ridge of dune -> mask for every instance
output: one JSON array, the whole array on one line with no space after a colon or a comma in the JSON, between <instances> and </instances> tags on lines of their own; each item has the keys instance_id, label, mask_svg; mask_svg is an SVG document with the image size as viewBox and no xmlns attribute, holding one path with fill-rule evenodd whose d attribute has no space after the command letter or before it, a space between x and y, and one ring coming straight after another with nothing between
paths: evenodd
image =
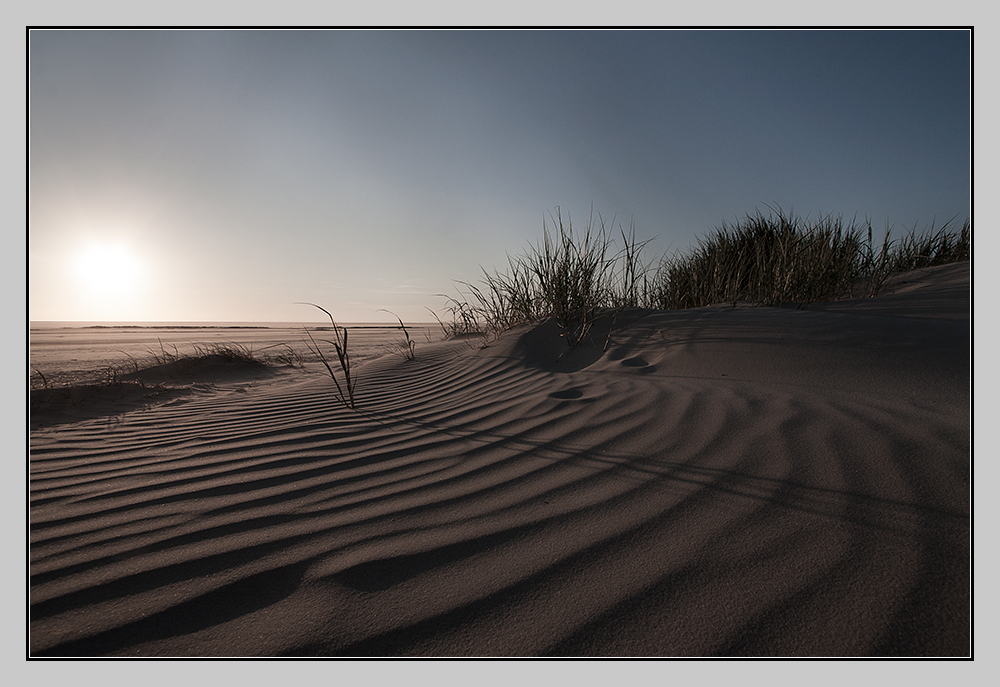
<instances>
[{"instance_id":1,"label":"ridge of dune","mask_svg":"<svg viewBox=\"0 0 1000 687\"><path fill-rule=\"evenodd\" d=\"M246 388L222 387L126 413L113 425L96 418L32 430L30 452L30 651L33 656L959 656L970 654L970 364L967 301L969 265L923 271L919 285L860 303L812 304L802 309L718 306L682 311L627 310L598 322L582 346L567 352L554 323L514 329L484 348L459 340L418 346L415 361L387 355L360 366L356 412L335 403L331 381L315 368L272 376Z\"/></svg>"}]
</instances>

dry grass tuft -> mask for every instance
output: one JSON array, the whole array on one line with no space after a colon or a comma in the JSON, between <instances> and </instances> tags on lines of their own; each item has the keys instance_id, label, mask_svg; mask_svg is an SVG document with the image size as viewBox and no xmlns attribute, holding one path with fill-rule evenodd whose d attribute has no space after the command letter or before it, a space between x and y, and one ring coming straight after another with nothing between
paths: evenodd
<instances>
[{"instance_id":1,"label":"dry grass tuft","mask_svg":"<svg viewBox=\"0 0 1000 687\"><path fill-rule=\"evenodd\" d=\"M484 270L481 284L459 282L466 290L457 298L447 298L453 321L446 325L435 315L447 337L476 333L486 341L519 324L556 320L569 347L584 340L597 318L624 308L681 309L740 302L767 306L797 304L859 296L876 297L891 272L971 259L971 221L967 220L957 232L949 222L939 230L918 234L916 228L895 241L888 226L881 244L874 243L871 222L844 221L841 216L830 215L811 221L784 212L780 207L765 215L758 212L732 224L724 223L688 253L662 257L655 266L642 255L649 241L637 241L633 225L627 232L619 225L617 233L599 215L596 223L592 214L583 234L575 233L568 217L564 223L559 207L543 224L543 240L518 257L508 257L508 270L491 273Z\"/></svg>"}]
</instances>

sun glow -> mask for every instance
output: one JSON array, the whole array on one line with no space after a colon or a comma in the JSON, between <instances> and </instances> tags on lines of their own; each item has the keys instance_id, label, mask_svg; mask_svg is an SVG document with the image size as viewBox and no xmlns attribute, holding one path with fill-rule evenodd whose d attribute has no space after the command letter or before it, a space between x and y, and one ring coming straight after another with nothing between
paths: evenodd
<instances>
[{"instance_id":1,"label":"sun glow","mask_svg":"<svg viewBox=\"0 0 1000 687\"><path fill-rule=\"evenodd\" d=\"M75 257L73 265L76 281L81 287L95 295L109 295L119 290L135 287L141 276L142 271L138 258L124 243L89 243Z\"/></svg>"},{"instance_id":2,"label":"sun glow","mask_svg":"<svg viewBox=\"0 0 1000 687\"><path fill-rule=\"evenodd\" d=\"M127 242L114 240L94 240L80 246L71 257L69 273L73 290L73 298L92 319L124 319L136 316L134 312L141 301L148 275L148 265Z\"/></svg>"}]
</instances>

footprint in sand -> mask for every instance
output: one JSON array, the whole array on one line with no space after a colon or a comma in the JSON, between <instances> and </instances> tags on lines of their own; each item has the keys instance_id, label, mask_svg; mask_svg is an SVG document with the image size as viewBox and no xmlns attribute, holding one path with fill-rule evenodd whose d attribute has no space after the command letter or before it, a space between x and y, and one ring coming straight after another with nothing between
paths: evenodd
<instances>
[{"instance_id":1,"label":"footprint in sand","mask_svg":"<svg viewBox=\"0 0 1000 687\"><path fill-rule=\"evenodd\" d=\"M647 374L655 371L657 365L649 364L641 355L624 359L620 362L623 367L634 368L637 373Z\"/></svg>"}]
</instances>

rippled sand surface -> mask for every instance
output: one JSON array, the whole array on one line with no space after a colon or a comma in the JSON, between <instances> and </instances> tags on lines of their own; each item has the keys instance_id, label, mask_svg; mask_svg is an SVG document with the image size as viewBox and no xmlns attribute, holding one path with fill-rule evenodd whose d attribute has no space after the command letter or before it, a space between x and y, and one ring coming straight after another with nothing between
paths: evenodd
<instances>
[{"instance_id":1,"label":"rippled sand surface","mask_svg":"<svg viewBox=\"0 0 1000 687\"><path fill-rule=\"evenodd\" d=\"M119 407L117 414L40 425L30 433L30 649L34 656L959 656L970 654L970 409L969 268L967 264L921 271L880 299L795 309L719 306L686 311L624 311L595 325L590 341L568 352L554 324L516 329L484 348L460 340L417 345L415 361L388 354L360 365L356 412L335 403L332 382L315 363L259 377L191 385L177 395Z\"/></svg>"}]
</instances>

